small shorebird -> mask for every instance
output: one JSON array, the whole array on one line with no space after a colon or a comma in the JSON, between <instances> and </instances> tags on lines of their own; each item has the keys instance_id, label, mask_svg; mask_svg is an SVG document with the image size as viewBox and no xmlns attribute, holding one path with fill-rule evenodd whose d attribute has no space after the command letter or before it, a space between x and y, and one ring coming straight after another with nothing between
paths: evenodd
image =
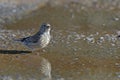
<instances>
[{"instance_id":1,"label":"small shorebird","mask_svg":"<svg viewBox=\"0 0 120 80\"><path fill-rule=\"evenodd\" d=\"M50 24L43 23L41 26L39 31L35 34L34 35L23 38L21 38L14 41L17 41L23 43L23 45L27 46L29 49L33 51L38 49L46 47L49 43L50 41L51 35L50 37L50 33L51 27L50 29Z\"/></svg>"}]
</instances>

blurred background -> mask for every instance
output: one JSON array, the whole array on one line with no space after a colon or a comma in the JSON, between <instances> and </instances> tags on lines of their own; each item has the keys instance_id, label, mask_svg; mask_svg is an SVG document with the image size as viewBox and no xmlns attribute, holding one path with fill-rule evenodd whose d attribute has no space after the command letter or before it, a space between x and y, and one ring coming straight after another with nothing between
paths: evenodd
<instances>
[{"instance_id":1,"label":"blurred background","mask_svg":"<svg viewBox=\"0 0 120 80\"><path fill-rule=\"evenodd\" d=\"M120 36L120 0L0 0L0 65L0 80L57 80L120 80L120 38L117 36ZM29 50L24 46L20 44L13 41L13 39L18 38L29 36L35 33L39 28L42 23L47 23L51 24L52 29L51 34L52 38L49 45L43 50L35 51L29 54Z\"/></svg>"}]
</instances>

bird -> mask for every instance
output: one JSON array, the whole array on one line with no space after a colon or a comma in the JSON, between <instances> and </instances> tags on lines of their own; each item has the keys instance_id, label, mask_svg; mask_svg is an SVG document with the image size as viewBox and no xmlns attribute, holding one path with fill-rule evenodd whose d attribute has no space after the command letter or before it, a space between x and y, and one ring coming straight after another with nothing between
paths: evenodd
<instances>
[{"instance_id":1,"label":"bird","mask_svg":"<svg viewBox=\"0 0 120 80\"><path fill-rule=\"evenodd\" d=\"M33 51L44 48L45 47L49 44L51 37L50 33L51 29L51 25L47 23L43 23L40 28L38 32L31 36L26 37L17 39L14 41L17 41L21 43L31 50Z\"/></svg>"}]
</instances>

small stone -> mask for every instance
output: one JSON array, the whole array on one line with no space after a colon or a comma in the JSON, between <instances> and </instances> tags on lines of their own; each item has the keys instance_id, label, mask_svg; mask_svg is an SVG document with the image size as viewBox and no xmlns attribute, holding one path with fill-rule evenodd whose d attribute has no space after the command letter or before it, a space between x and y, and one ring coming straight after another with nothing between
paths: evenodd
<instances>
[{"instance_id":1,"label":"small stone","mask_svg":"<svg viewBox=\"0 0 120 80\"><path fill-rule=\"evenodd\" d=\"M120 65L119 63L115 63L116 66Z\"/></svg>"},{"instance_id":2,"label":"small stone","mask_svg":"<svg viewBox=\"0 0 120 80\"><path fill-rule=\"evenodd\" d=\"M12 12L15 13L18 11L15 9L13 9Z\"/></svg>"},{"instance_id":3,"label":"small stone","mask_svg":"<svg viewBox=\"0 0 120 80\"><path fill-rule=\"evenodd\" d=\"M116 17L116 18L113 19L116 21L118 21L120 19Z\"/></svg>"}]
</instances>

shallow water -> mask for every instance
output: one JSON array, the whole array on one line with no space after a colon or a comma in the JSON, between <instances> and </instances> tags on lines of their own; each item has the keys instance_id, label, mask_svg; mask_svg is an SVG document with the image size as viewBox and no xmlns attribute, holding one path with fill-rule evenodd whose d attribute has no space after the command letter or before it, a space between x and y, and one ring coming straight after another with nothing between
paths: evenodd
<instances>
[{"instance_id":1,"label":"shallow water","mask_svg":"<svg viewBox=\"0 0 120 80\"><path fill-rule=\"evenodd\" d=\"M5 55L4 55L6 51L9 50L13 50L24 51L28 50L22 45L18 43L14 43L12 39L17 38L28 36L35 33L39 28L40 24L44 22L50 23L52 26L52 32L51 30L52 39L50 43L44 50L45 51L38 51L28 54L31 55L37 55L46 59L50 62L52 69L52 76L53 80L102 80L100 79L107 80L119 80L120 78L120 53L119 55L120 41L118 37L117 39L117 36L120 32L119 33L120 27L119 28L120 22L119 18L120 20L119 10L97 10L93 9L81 8L81 6L77 5L66 5L62 7L45 7L36 11L33 12L28 16L26 18L11 24L7 24L5 25L5 29L0 31L0 41L1 55L6 62L2 63L3 64L12 65L10 66L17 65L21 67L21 63L16 64L16 62L12 63L12 64L7 60L11 58L6 58L6 55L14 59L13 55L18 57L22 56L27 55L27 53L23 55L24 54L19 54L20 52L17 54L12 53L12 56L10 52L10 51ZM25 65L25 71L29 71L29 67L28 69ZM33 72L32 76L33 75L36 75L38 78L38 74L33 74L37 72ZM33 60L34 63L30 65L33 65L38 64L34 61ZM34 67L32 68L36 69L39 65ZM6 70L6 66L5 65L4 70ZM8 72L13 72L10 70L8 70ZM28 75L29 78L29 74L25 74L23 75ZM24 59L26 58L22 58L20 59ZM3 74L7 74L7 71L6 73Z\"/></svg>"}]
</instances>

